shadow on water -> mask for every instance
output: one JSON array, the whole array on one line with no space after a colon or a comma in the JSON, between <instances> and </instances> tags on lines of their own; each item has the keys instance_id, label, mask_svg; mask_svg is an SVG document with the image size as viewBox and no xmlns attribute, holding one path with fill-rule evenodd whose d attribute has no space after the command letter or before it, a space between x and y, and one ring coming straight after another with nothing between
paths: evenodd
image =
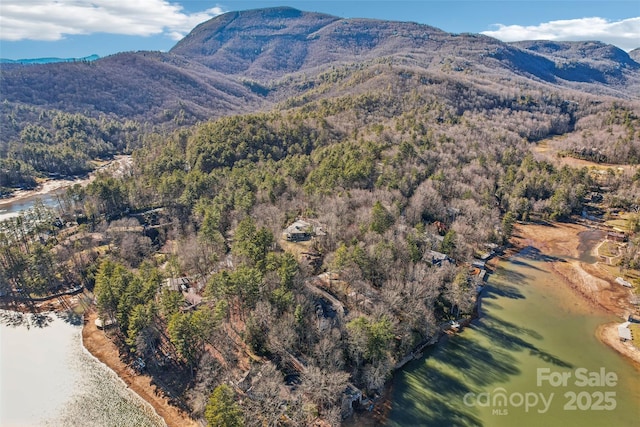
<instances>
[{"instance_id":1,"label":"shadow on water","mask_svg":"<svg viewBox=\"0 0 640 427\"><path fill-rule=\"evenodd\" d=\"M516 365L516 360L513 356L499 348L490 348L479 346L472 340L464 336L459 336L446 342L447 347L446 358L444 354L434 357L434 359L445 363L459 371L464 378L466 383L476 386L484 387L499 382L503 382L508 380L509 376L519 374L520 372Z\"/></svg>"},{"instance_id":2,"label":"shadow on water","mask_svg":"<svg viewBox=\"0 0 640 427\"><path fill-rule=\"evenodd\" d=\"M487 323L492 322L499 325L499 328L506 331L511 334L520 336L525 335L532 338L536 340L542 340L543 338L541 334L536 331L532 329L517 325L511 322L507 321L503 319L498 319L490 314L483 313L482 318L483 322Z\"/></svg>"},{"instance_id":3,"label":"shadow on water","mask_svg":"<svg viewBox=\"0 0 640 427\"><path fill-rule=\"evenodd\" d=\"M531 264L519 259L514 259L510 262L513 264L519 266L533 269L538 271L542 271L541 269Z\"/></svg>"},{"instance_id":4,"label":"shadow on water","mask_svg":"<svg viewBox=\"0 0 640 427\"><path fill-rule=\"evenodd\" d=\"M572 368L572 365L542 350L529 340L531 339L539 341L543 340L543 336L535 330L514 324L514 323L501 319L488 312L483 311L482 317L481 321L473 323L471 327L477 329L484 335L488 337L493 344L503 349L514 351L523 351L528 350L531 355L538 357L542 360L560 367L568 368ZM482 298L482 305L492 309L503 309L500 305L490 301L501 298L524 299L525 297L516 286L501 284L487 286L486 293ZM503 274L504 277L509 275Z\"/></svg>"},{"instance_id":5,"label":"shadow on water","mask_svg":"<svg viewBox=\"0 0 640 427\"><path fill-rule=\"evenodd\" d=\"M21 313L17 312L1 310L0 313L0 324L6 326L13 327L24 326L27 320L25 315Z\"/></svg>"},{"instance_id":6,"label":"shadow on water","mask_svg":"<svg viewBox=\"0 0 640 427\"><path fill-rule=\"evenodd\" d=\"M508 382L510 378L521 374L518 362L512 352L526 351L546 362L562 367L572 367L572 365L546 352L524 339L498 330L500 325L480 325L480 332L490 338L491 346L478 345L477 340L467 338L463 335L454 337L441 344L426 355L427 358L409 365L403 375L404 390L396 390L394 409L400 407L396 412L391 413L387 426L422 425L468 427L480 427L486 425L480 420L477 408L465 405L464 400L466 393L479 393L492 387ZM458 374L448 373L450 369Z\"/></svg>"},{"instance_id":7,"label":"shadow on water","mask_svg":"<svg viewBox=\"0 0 640 427\"><path fill-rule=\"evenodd\" d=\"M479 427L483 425L474 413L474 409L460 404L465 394L473 391L466 382L457 377L438 369L425 368L423 360L411 364L403 374L405 378L403 382L411 386L399 398L402 402L401 412L392 416L388 425L392 426L423 425L428 419L428 425L441 426L468 426ZM433 353L431 357L437 357L438 350ZM428 392L420 393L424 388L428 388Z\"/></svg>"},{"instance_id":8,"label":"shadow on water","mask_svg":"<svg viewBox=\"0 0 640 427\"><path fill-rule=\"evenodd\" d=\"M500 291L500 288L511 289L517 289L515 286L507 285L507 283L511 283L520 285L527 282L531 277L522 272L510 269L506 269L503 267L499 266L495 269L494 274L498 275L502 278L500 286L492 286L496 291Z\"/></svg>"},{"instance_id":9,"label":"shadow on water","mask_svg":"<svg viewBox=\"0 0 640 427\"><path fill-rule=\"evenodd\" d=\"M483 311L487 309L487 308L493 310L503 310L502 306L489 299L485 297L483 297L482 305Z\"/></svg>"},{"instance_id":10,"label":"shadow on water","mask_svg":"<svg viewBox=\"0 0 640 427\"><path fill-rule=\"evenodd\" d=\"M408 366L403 374L403 390L396 390L394 399L396 403L387 424L389 426L423 425L468 427L484 427L476 407L464 405L464 398L469 393L476 393L488 386L505 381L512 375L519 375L519 370L513 356L497 347L483 346L464 336L456 336L443 342L435 348L427 352L426 359L414 362Z\"/></svg>"},{"instance_id":11,"label":"shadow on water","mask_svg":"<svg viewBox=\"0 0 640 427\"><path fill-rule=\"evenodd\" d=\"M83 314L72 309L68 309L63 311L49 312L41 312L33 311L26 313L9 309L0 309L0 325L11 327L40 328L48 327L54 319L53 315L66 323L75 326L81 326L84 322Z\"/></svg>"},{"instance_id":12,"label":"shadow on water","mask_svg":"<svg viewBox=\"0 0 640 427\"><path fill-rule=\"evenodd\" d=\"M483 303L481 304L485 305L490 301L484 302L487 300L496 300L500 298L519 299L525 299L525 297L521 291L515 286L504 284L499 285L501 286L487 286L484 294L482 297Z\"/></svg>"},{"instance_id":13,"label":"shadow on water","mask_svg":"<svg viewBox=\"0 0 640 427\"><path fill-rule=\"evenodd\" d=\"M504 328L512 332L500 331L500 320L492 318L489 322L483 319L470 327L490 339L490 345L483 345L477 338L463 334L449 338L445 337L441 343L427 351L424 359L411 363L403 373L402 388L395 390L395 404L387 425L391 426L422 425L473 427L484 425L478 416L477 408L465 405L464 398L467 393L477 393L494 385L506 382L512 377L521 374L517 359L513 356L513 352L525 349L542 353L535 345L517 336L518 332L529 339L542 339L535 332L505 322Z\"/></svg>"},{"instance_id":14,"label":"shadow on water","mask_svg":"<svg viewBox=\"0 0 640 427\"><path fill-rule=\"evenodd\" d=\"M481 324L478 327L481 333L489 338L492 344L502 349L516 352L523 351L529 351L529 354L539 358L545 362L564 368L573 368L573 365L541 349L526 338L531 338L537 340L543 340L542 336L536 332L526 328L523 328L489 315L485 315Z\"/></svg>"},{"instance_id":15,"label":"shadow on water","mask_svg":"<svg viewBox=\"0 0 640 427\"><path fill-rule=\"evenodd\" d=\"M0 310L0 325L16 328L17 327L24 327L28 329L32 328L44 328L50 326L51 322L54 320L51 313L23 313L5 310Z\"/></svg>"},{"instance_id":16,"label":"shadow on water","mask_svg":"<svg viewBox=\"0 0 640 427\"><path fill-rule=\"evenodd\" d=\"M65 322L74 326L79 326L83 325L84 321L83 315L72 310L64 310L66 311L56 313L56 316Z\"/></svg>"},{"instance_id":17,"label":"shadow on water","mask_svg":"<svg viewBox=\"0 0 640 427\"><path fill-rule=\"evenodd\" d=\"M540 250L532 246L528 246L520 251L517 255L511 257L509 261L511 265L539 271L545 271L539 267L532 264L531 262L543 262L547 263L552 262L566 262L565 259L542 253ZM517 281L522 284L522 280L527 278L527 275L523 273L514 271L511 269L507 270L499 267L502 276L504 276L509 281Z\"/></svg>"},{"instance_id":18,"label":"shadow on water","mask_svg":"<svg viewBox=\"0 0 640 427\"><path fill-rule=\"evenodd\" d=\"M29 316L29 321L31 326L38 328L43 328L49 326L53 320L53 317L48 313L31 313Z\"/></svg>"},{"instance_id":19,"label":"shadow on water","mask_svg":"<svg viewBox=\"0 0 640 427\"><path fill-rule=\"evenodd\" d=\"M528 354L544 362L563 368L573 368L572 364L540 348L545 337L537 331L500 318L495 315L497 310L502 310L499 298L524 299L523 293L516 287L502 282L519 283L510 281L519 273L503 269L500 282L486 286L481 303L488 308L488 313L483 312L480 319L472 322L467 333L445 338L441 343L425 352L425 357L408 365L398 381L394 394L394 404L386 425L390 426L423 425L467 427L487 426L478 407L466 406L464 398L467 393L479 393L508 382L513 378L523 374L521 362L518 353Z\"/></svg>"}]
</instances>

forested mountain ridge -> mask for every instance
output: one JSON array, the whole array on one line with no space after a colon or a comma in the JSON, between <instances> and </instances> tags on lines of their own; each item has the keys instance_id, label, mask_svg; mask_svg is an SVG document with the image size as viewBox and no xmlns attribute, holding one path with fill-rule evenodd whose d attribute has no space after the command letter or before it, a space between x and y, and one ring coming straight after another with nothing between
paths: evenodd
<instances>
[{"instance_id":1,"label":"forested mountain ridge","mask_svg":"<svg viewBox=\"0 0 640 427\"><path fill-rule=\"evenodd\" d=\"M631 83L638 84L637 76L633 76L640 66L623 51L613 46L595 42L545 43L555 48L543 50L535 47L543 46L545 42L517 43L504 43L486 36L471 34L450 34L436 28L421 24L367 19L344 19L287 8L271 9L229 13L200 24L169 52L192 58L216 70L231 74L238 74L259 80L276 79L287 73L320 71L329 64L364 61L384 57L393 57L424 69L436 69L446 62L455 69L476 74L497 74L511 73L529 78L534 77L562 85L569 82L597 82L607 84ZM597 78L589 77L590 72L599 72Z\"/></svg>"},{"instance_id":2,"label":"forested mountain ridge","mask_svg":"<svg viewBox=\"0 0 640 427\"><path fill-rule=\"evenodd\" d=\"M311 100L328 99L338 95L362 95L380 90L381 86L406 87L411 84L431 85L435 95L447 92L459 113L468 108L480 109L513 104L514 94L522 89L562 94L567 100L603 96L624 100L637 99L640 93L640 65L619 48L596 42L532 42L506 43L484 36L471 34L451 34L422 24L364 19L346 19L288 8L275 8L226 13L199 25L169 52L126 52L93 61L29 65L0 64L0 159L4 159L6 175L0 178L0 187L28 186L35 174L53 172L67 174L87 170L86 158L67 157L59 171L43 167L32 155L65 149L62 140L33 141L24 131L28 124L41 126L39 133L57 133L49 118L61 114L79 114L111 124L105 136L80 145L112 146L114 126L129 128L127 139L106 150L92 150L100 156L131 149L140 144L138 134L144 129L171 129L218 117L302 105ZM474 99L473 94L486 91L501 95L488 98Z\"/></svg>"},{"instance_id":3,"label":"forested mountain ridge","mask_svg":"<svg viewBox=\"0 0 640 427\"><path fill-rule=\"evenodd\" d=\"M291 95L291 91L304 92L304 87L287 87L285 77L294 73L312 77L333 67L385 58L431 72L446 71L477 76L493 81L503 79L526 81L625 98L636 97L640 90L639 65L620 49L596 43L579 42L546 44L557 47L542 49L543 42L507 44L485 36L469 34L452 34L421 24L363 19L345 19L287 8L275 8L223 14L199 25L167 53L153 52L132 52L115 55L89 62L34 65L2 65L0 79L2 101L42 108L155 122L171 122L178 115L186 122L263 109ZM14 135L3 131L3 139ZM274 84L281 89L272 91Z\"/></svg>"},{"instance_id":4,"label":"forested mountain ridge","mask_svg":"<svg viewBox=\"0 0 640 427\"><path fill-rule=\"evenodd\" d=\"M0 185L50 171L55 164L82 171L91 158L132 151L132 165L117 177L100 174L86 187L76 186L58 200L61 212L55 214L40 206L20 218L0 223L0 283L4 292L41 297L66 286L82 285L93 291L101 317L116 322L111 334L126 356L145 368L191 416L217 426L221 416L240 426L338 424L349 414L358 391L370 397L381 394L391 374L414 348L437 337L443 324L472 314L482 276L472 260L508 242L516 220L568 220L583 213L602 216L605 208L637 210L640 176L632 167L602 171L566 166L559 156L569 155L599 162L640 163L640 109L637 96L638 65L622 51L596 43L503 43L481 35L453 35L418 24L339 18L278 8L225 14L199 26L169 53L145 52L119 54L90 63L3 68L3 90L9 82L40 86L7 91L16 98L2 102L3 163ZM624 265L640 265L640 245L629 245ZM49 85L62 89L52 102ZM632 232L640 229L640 216L635 214ZM541 154L541 145L558 151Z\"/></svg>"},{"instance_id":5,"label":"forested mountain ridge","mask_svg":"<svg viewBox=\"0 0 640 427\"><path fill-rule=\"evenodd\" d=\"M0 63L5 64L41 64L61 62L71 62L92 61L100 58L95 54L87 56L78 58L62 58L54 57L32 58L24 58L15 60L0 58Z\"/></svg>"}]
</instances>

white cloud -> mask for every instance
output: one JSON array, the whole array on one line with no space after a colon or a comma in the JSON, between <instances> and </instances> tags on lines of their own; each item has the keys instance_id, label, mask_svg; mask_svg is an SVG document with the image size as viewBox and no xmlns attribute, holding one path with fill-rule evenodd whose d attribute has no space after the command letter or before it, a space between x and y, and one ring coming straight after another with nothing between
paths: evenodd
<instances>
[{"instance_id":1,"label":"white cloud","mask_svg":"<svg viewBox=\"0 0 640 427\"><path fill-rule=\"evenodd\" d=\"M224 12L221 7L217 6L201 12L191 13L184 11L182 5L166 0L2 0L0 7L0 40L16 41L21 40L48 40L52 41L62 39L65 35L103 33L145 36L165 34L175 39L180 39L198 24Z\"/></svg>"},{"instance_id":2,"label":"white cloud","mask_svg":"<svg viewBox=\"0 0 640 427\"><path fill-rule=\"evenodd\" d=\"M569 41L597 40L615 45L627 51L640 47L640 17L636 17L617 21L611 21L598 17L552 21L533 26L508 25L496 24L497 30L481 32L484 34L507 42L511 41L534 40Z\"/></svg>"}]
</instances>

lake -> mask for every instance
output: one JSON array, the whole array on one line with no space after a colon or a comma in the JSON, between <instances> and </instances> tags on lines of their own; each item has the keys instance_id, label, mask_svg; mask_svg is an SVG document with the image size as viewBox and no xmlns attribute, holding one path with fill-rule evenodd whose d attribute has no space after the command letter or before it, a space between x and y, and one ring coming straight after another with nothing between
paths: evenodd
<instances>
[{"instance_id":1,"label":"lake","mask_svg":"<svg viewBox=\"0 0 640 427\"><path fill-rule=\"evenodd\" d=\"M85 181L78 180L76 181L66 181L68 185L45 192L41 193L35 193L28 196L15 199L0 199L0 221L17 216L21 213L31 208L35 205L36 201L41 200L44 205L57 209L59 205L58 197L66 192L69 187L77 183L81 184Z\"/></svg>"},{"instance_id":2,"label":"lake","mask_svg":"<svg viewBox=\"0 0 640 427\"><path fill-rule=\"evenodd\" d=\"M81 343L82 317L73 313L24 314L0 310L0 426L5 427L64 427L165 426L164 422L147 403L129 389L117 375L87 352ZM63 194L69 186L76 184L85 185L90 179L64 181L61 187L13 200L0 200L0 221L17 215L33 206L39 198L47 206L57 207L59 194ZM119 167L125 167L131 156L119 156L114 163Z\"/></svg>"},{"instance_id":3,"label":"lake","mask_svg":"<svg viewBox=\"0 0 640 427\"><path fill-rule=\"evenodd\" d=\"M0 311L0 425L4 427L65 427L164 426L164 422L147 403L129 389L111 370L88 353L81 344L82 316L66 314L23 315L15 312Z\"/></svg>"},{"instance_id":4,"label":"lake","mask_svg":"<svg viewBox=\"0 0 640 427\"><path fill-rule=\"evenodd\" d=\"M35 202L39 199L47 206L55 208L59 207L58 196L63 194L72 186L77 184L84 186L88 184L98 172L106 172L116 176L121 176L128 167L132 164L132 159L131 155L118 155L111 161L102 165L93 172L90 173L88 177L71 180L69 179L53 180L45 182L39 189L27 191L27 197L0 199L0 221L17 216L22 212L27 210L34 206ZM51 190L46 186L53 184Z\"/></svg>"},{"instance_id":5,"label":"lake","mask_svg":"<svg viewBox=\"0 0 640 427\"><path fill-rule=\"evenodd\" d=\"M39 198L45 206L57 207L57 201L56 194L61 194L67 189L59 189L59 191L52 193L36 195L31 196L17 200L8 202L3 201L4 203L0 204L0 221L19 215L20 213L29 209L34 206L34 205Z\"/></svg>"},{"instance_id":6,"label":"lake","mask_svg":"<svg viewBox=\"0 0 640 427\"><path fill-rule=\"evenodd\" d=\"M577 297L551 270L548 262L554 260L532 248L527 248L509 260L502 262L483 292L480 318L462 332L427 351L423 359L413 362L397 375L394 384L392 409L389 415L387 426L448 426L525 427L529 426L596 427L600 426L635 427L640 426L640 375L628 362L596 338L595 331L599 325L620 319L595 312L583 299Z\"/></svg>"}]
</instances>

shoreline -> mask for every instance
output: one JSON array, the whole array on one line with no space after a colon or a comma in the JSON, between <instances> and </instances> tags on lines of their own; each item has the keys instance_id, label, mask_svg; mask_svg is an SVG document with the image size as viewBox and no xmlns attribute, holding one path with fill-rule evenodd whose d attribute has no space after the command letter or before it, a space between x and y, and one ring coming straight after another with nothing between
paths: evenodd
<instances>
[{"instance_id":1,"label":"shoreline","mask_svg":"<svg viewBox=\"0 0 640 427\"><path fill-rule=\"evenodd\" d=\"M115 374L119 382L123 384L128 391L130 393L142 401L143 404L160 419L165 427L167 427L166 421L160 415L157 410L148 400L144 398L129 385L122 377L122 376L96 356L90 351L88 349L84 341L85 341L83 332L84 330L84 324L80 333L80 346L83 352L100 364Z\"/></svg>"},{"instance_id":2,"label":"shoreline","mask_svg":"<svg viewBox=\"0 0 640 427\"><path fill-rule=\"evenodd\" d=\"M494 272L501 262L507 261L516 254L528 247L537 248L546 255L558 255L572 259L565 264L555 260L549 263L551 271L562 279L563 284L570 288L575 297L584 299L590 306L603 313L620 317L620 322L611 322L599 325L594 334L599 341L623 357L624 360L640 372L640 350L630 343L624 343L619 340L617 328L623 318L622 312L628 313L633 309L626 295L628 290L615 283L614 278L599 269L597 260L594 264L585 263L579 260L580 233L594 230L578 223L555 223L543 224L529 223L523 224L517 223L510 241L511 247L506 250L504 255L498 256L489 261L488 264ZM361 415L360 420L366 422L357 426L383 426L392 405L391 399L394 382L393 377L385 388L384 397L380 403L381 409L375 414ZM477 314L470 320L481 318L481 307L482 295L479 294L477 304ZM439 339L434 345L445 343L446 339Z\"/></svg>"},{"instance_id":3,"label":"shoreline","mask_svg":"<svg viewBox=\"0 0 640 427\"><path fill-rule=\"evenodd\" d=\"M593 230L583 225L572 223L530 224L516 224L511 242L512 246L504 255L493 259L490 264L493 269L527 247L535 247L546 255L564 257L557 260L553 259L549 263L549 267L573 293L576 298L582 298L591 306L600 312L619 317L621 321L601 324L594 333L598 340L619 354L640 373L640 351L630 343L623 343L618 339L617 326L622 323L623 315L628 313L633 309L628 298L628 290L616 284L611 274L598 267L598 262L591 264L579 260L580 233ZM151 376L136 373L120 359L119 349L102 330L97 329L94 322L97 316L94 308L88 308L84 315L84 324L82 330L82 345L90 354L117 374L130 389L151 406L164 421L168 427L199 427L198 422L192 419L188 413L171 404L158 387L152 384ZM391 396L394 384L392 379L385 389L384 396L377 405L373 413L361 413L355 418L363 425L382 425L391 407ZM440 340L436 345L447 340ZM558 262L563 259L567 262Z\"/></svg>"},{"instance_id":4,"label":"shoreline","mask_svg":"<svg viewBox=\"0 0 640 427\"><path fill-rule=\"evenodd\" d=\"M23 189L16 190L10 193L9 197L0 197L0 209L4 206L22 201L31 198L39 196L44 196L52 192L79 184L84 186L93 180L98 172L114 169L113 174L121 174L132 162L130 155L121 155L123 154L112 157L114 158L99 166L94 170L84 175L71 179L72 177L42 179L34 189L27 190Z\"/></svg>"},{"instance_id":5,"label":"shoreline","mask_svg":"<svg viewBox=\"0 0 640 427\"><path fill-rule=\"evenodd\" d=\"M168 427L199 427L198 422L192 419L189 414L172 405L162 394L162 390L153 384L150 376L136 373L125 363L120 358L120 352L116 345L109 339L104 331L97 328L94 322L97 317L95 310L89 309L84 316L84 324L82 330L82 345L90 354L114 372L126 384L128 388L151 406L158 416L162 418Z\"/></svg>"},{"instance_id":6,"label":"shoreline","mask_svg":"<svg viewBox=\"0 0 640 427\"><path fill-rule=\"evenodd\" d=\"M66 179L49 179L39 184L35 189L27 190L17 190L11 193L10 197L0 198L0 207L25 200L34 197L43 196L60 189L72 186L76 184L81 184L86 181L86 178L79 178L74 180Z\"/></svg>"},{"instance_id":7,"label":"shoreline","mask_svg":"<svg viewBox=\"0 0 640 427\"><path fill-rule=\"evenodd\" d=\"M640 350L630 343L624 343L619 340L617 328L634 309L629 300L628 295L629 290L615 283L615 278L598 266L599 260L592 264L578 260L580 256L579 246L581 242L579 233L594 230L578 223L563 223L541 224L530 223L526 224L516 224L511 242L513 246L512 251L503 258L507 259L529 245L542 251L546 255L559 256L568 258L565 263L555 259L549 263L551 271L562 279L563 284L569 287L575 296L583 299L593 308L603 313L619 317L619 321L606 323L599 326L594 333L599 342L607 346L620 355L640 373Z\"/></svg>"}]
</instances>

